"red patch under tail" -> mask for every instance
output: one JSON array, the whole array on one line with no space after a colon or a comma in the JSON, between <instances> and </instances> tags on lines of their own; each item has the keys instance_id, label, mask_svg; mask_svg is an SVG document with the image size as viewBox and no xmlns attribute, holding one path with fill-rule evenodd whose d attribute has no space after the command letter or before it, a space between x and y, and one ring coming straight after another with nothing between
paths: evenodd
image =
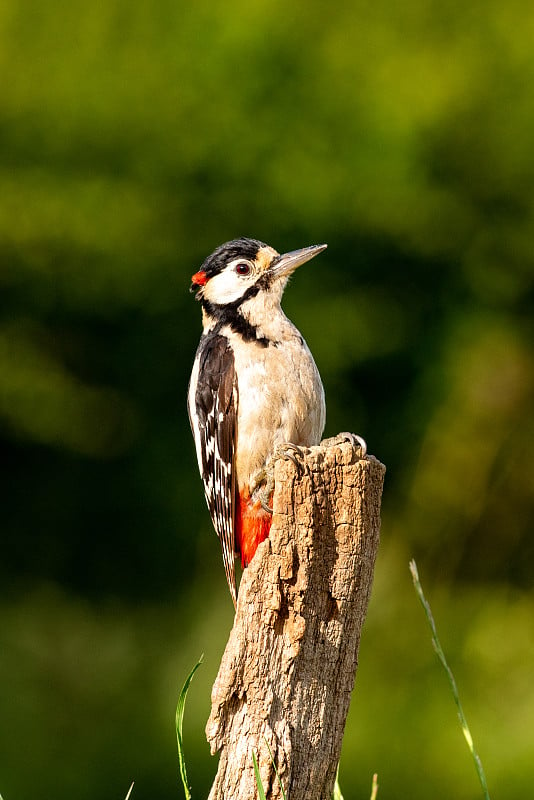
<instances>
[{"instance_id":1,"label":"red patch under tail","mask_svg":"<svg viewBox=\"0 0 534 800\"><path fill-rule=\"evenodd\" d=\"M253 502L248 491L243 491L238 494L236 509L235 524L236 550L241 556L242 566L246 567L253 557L259 544L268 537L272 520L272 515L265 511L259 502Z\"/></svg>"}]
</instances>

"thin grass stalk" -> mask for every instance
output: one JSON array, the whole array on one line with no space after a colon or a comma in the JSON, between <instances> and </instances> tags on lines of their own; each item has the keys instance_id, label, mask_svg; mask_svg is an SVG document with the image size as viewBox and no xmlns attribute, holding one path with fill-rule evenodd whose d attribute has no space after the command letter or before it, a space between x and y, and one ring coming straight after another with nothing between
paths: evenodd
<instances>
[{"instance_id":1,"label":"thin grass stalk","mask_svg":"<svg viewBox=\"0 0 534 800\"><path fill-rule=\"evenodd\" d=\"M485 800L490 800L485 774L481 760L474 746L473 740L460 700L456 682L452 671L448 664L438 636L430 606L424 594L420 580L415 560L411 560L409 565L415 589L424 610L431 631L433 647L446 673L456 706L461 728L474 762Z\"/></svg>"}]
</instances>

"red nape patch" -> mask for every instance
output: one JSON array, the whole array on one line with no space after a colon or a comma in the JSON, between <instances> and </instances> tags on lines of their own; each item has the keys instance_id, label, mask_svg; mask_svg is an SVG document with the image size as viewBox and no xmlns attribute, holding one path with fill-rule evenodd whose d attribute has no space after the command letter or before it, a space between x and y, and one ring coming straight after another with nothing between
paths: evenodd
<instances>
[{"instance_id":1,"label":"red nape patch","mask_svg":"<svg viewBox=\"0 0 534 800\"><path fill-rule=\"evenodd\" d=\"M201 270L197 272L193 275L191 279L192 285L203 286L207 283L208 278L205 272Z\"/></svg>"},{"instance_id":2,"label":"red nape patch","mask_svg":"<svg viewBox=\"0 0 534 800\"><path fill-rule=\"evenodd\" d=\"M265 511L259 502L252 502L250 495L247 491L242 491L237 498L235 524L236 550L241 556L242 566L246 567L252 559L259 544L268 537L272 520L272 515Z\"/></svg>"}]
</instances>

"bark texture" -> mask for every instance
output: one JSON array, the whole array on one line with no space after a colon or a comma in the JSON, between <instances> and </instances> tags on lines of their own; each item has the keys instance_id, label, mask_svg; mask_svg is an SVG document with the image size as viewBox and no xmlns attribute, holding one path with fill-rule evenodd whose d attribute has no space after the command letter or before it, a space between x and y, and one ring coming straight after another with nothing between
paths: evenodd
<instances>
[{"instance_id":1,"label":"bark texture","mask_svg":"<svg viewBox=\"0 0 534 800\"><path fill-rule=\"evenodd\" d=\"M220 752L220 762L209 800L251 800L258 797L251 755L255 752L267 798L282 798L271 757L271 753L288 800L330 800L332 792L357 665L360 636L369 600L380 530L380 505L385 467L372 456L359 459L359 450L349 443L324 445L308 449L300 474L291 461L276 462L273 524L269 537L258 549L241 582L235 620L212 693L212 709L206 730L212 753Z\"/></svg>"}]
</instances>

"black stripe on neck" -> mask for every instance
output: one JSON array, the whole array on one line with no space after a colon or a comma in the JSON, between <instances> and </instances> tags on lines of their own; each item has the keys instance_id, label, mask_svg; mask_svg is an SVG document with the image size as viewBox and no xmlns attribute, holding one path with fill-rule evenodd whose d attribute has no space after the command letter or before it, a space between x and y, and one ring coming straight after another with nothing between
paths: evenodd
<instances>
[{"instance_id":1,"label":"black stripe on neck","mask_svg":"<svg viewBox=\"0 0 534 800\"><path fill-rule=\"evenodd\" d=\"M247 289L243 296L237 300L223 305L212 303L204 298L201 301L202 307L209 318L214 320L217 323L212 333L217 333L225 326L229 326L233 332L237 333L247 342L255 342L264 348L274 343L266 337L260 336L259 337L257 327L246 320L240 311L240 307L243 302L255 296L259 293L261 287L257 283Z\"/></svg>"}]
</instances>

